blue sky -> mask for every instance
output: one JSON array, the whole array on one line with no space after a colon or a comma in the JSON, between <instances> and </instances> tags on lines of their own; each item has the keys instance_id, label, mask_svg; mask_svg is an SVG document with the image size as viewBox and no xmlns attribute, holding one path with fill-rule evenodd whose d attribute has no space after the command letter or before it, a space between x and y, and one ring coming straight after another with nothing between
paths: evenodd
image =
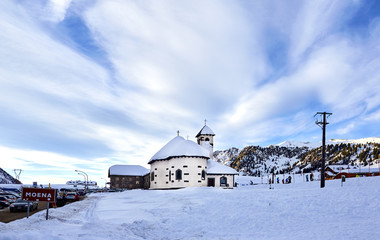
<instances>
[{"instance_id":1,"label":"blue sky","mask_svg":"<svg viewBox=\"0 0 380 240\"><path fill-rule=\"evenodd\" d=\"M0 167L11 173L16 169L24 169L20 177L23 182L59 183L82 178L73 170L77 169L87 172L91 179L103 184L110 166L116 164L138 164L148 167L149 158L180 131L181 135L193 139L206 120L216 134L215 149L220 150L235 147L276 144L286 140L320 141L322 131L314 122L314 114L319 111L332 112L326 138L349 138L380 137L380 12L380 1L222 1L218 0L202 1L138 1L116 0L99 1L79 0L53 0L49 1L3 0L0 4Z\"/></svg>"}]
</instances>

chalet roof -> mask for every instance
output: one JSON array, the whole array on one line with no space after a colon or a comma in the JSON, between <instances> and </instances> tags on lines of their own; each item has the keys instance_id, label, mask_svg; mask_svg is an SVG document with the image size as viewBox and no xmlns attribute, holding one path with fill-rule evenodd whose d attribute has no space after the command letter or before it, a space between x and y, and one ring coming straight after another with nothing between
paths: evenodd
<instances>
[{"instance_id":1,"label":"chalet roof","mask_svg":"<svg viewBox=\"0 0 380 240\"><path fill-rule=\"evenodd\" d=\"M116 175L135 176L143 176L149 173L151 171L139 165L114 165L109 168L109 176L112 175Z\"/></svg>"},{"instance_id":2,"label":"chalet roof","mask_svg":"<svg viewBox=\"0 0 380 240\"><path fill-rule=\"evenodd\" d=\"M215 136L214 132L206 125L204 125L204 126L196 136L197 137L201 135L208 135Z\"/></svg>"},{"instance_id":3,"label":"chalet roof","mask_svg":"<svg viewBox=\"0 0 380 240\"><path fill-rule=\"evenodd\" d=\"M166 160L175 157L198 157L209 158L209 151L208 151L194 142L189 140L185 140L184 138L180 136L176 136L163 147L152 157L148 163L150 164L155 161L158 160Z\"/></svg>"},{"instance_id":4,"label":"chalet roof","mask_svg":"<svg viewBox=\"0 0 380 240\"><path fill-rule=\"evenodd\" d=\"M236 170L230 167L224 165L211 159L210 158L207 162L207 174L238 174Z\"/></svg>"}]
</instances>

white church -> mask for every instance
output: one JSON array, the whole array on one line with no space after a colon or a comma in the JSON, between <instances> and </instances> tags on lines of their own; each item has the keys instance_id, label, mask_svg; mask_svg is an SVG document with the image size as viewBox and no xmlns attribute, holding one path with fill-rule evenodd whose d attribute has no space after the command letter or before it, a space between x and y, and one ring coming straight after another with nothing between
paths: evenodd
<instances>
[{"instance_id":1,"label":"white church","mask_svg":"<svg viewBox=\"0 0 380 240\"><path fill-rule=\"evenodd\" d=\"M150 172L150 189L174 189L188 187L196 187L205 186L227 188L234 188L234 178L238 173L233 169L213 160L214 132L205 124L204 126L196 136L198 143L182 138L179 134L164 146L152 157L148 163L151 167Z\"/></svg>"}]
</instances>

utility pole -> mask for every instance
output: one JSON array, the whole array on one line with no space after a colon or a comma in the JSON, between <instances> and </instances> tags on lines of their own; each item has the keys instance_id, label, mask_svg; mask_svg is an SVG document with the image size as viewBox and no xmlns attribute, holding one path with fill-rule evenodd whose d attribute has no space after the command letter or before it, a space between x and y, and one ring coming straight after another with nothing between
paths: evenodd
<instances>
[{"instance_id":1,"label":"utility pole","mask_svg":"<svg viewBox=\"0 0 380 240\"><path fill-rule=\"evenodd\" d=\"M321 176L321 183L320 187L323 188L325 187L325 156L326 158L325 149L325 141L326 129L326 125L329 123L325 120L333 113L321 112L317 112L314 116L314 117L318 115L321 116L323 116L323 120L316 120L316 122L315 123L322 128L323 132L322 137L322 159Z\"/></svg>"}]
</instances>

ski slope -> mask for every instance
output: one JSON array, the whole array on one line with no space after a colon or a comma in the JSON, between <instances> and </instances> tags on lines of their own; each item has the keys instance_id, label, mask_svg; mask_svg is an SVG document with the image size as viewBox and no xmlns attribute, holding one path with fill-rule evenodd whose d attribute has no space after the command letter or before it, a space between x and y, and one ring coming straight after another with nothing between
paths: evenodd
<instances>
[{"instance_id":1,"label":"ski slope","mask_svg":"<svg viewBox=\"0 0 380 240\"><path fill-rule=\"evenodd\" d=\"M276 184L273 189L269 189L269 185L265 184L252 185L228 190L204 187L175 190L135 190L118 193L100 193L90 195L87 199L59 208L50 210L50 219L45 221L45 211L40 212L27 219L22 219L6 224L0 224L0 240L48 239L63 240L76 239L87 240L102 239L245 239L377 239L380 233L380 177L348 179L343 188L339 180L327 181L324 189L319 188L320 182L304 182L299 180L291 184Z\"/></svg>"}]
</instances>

